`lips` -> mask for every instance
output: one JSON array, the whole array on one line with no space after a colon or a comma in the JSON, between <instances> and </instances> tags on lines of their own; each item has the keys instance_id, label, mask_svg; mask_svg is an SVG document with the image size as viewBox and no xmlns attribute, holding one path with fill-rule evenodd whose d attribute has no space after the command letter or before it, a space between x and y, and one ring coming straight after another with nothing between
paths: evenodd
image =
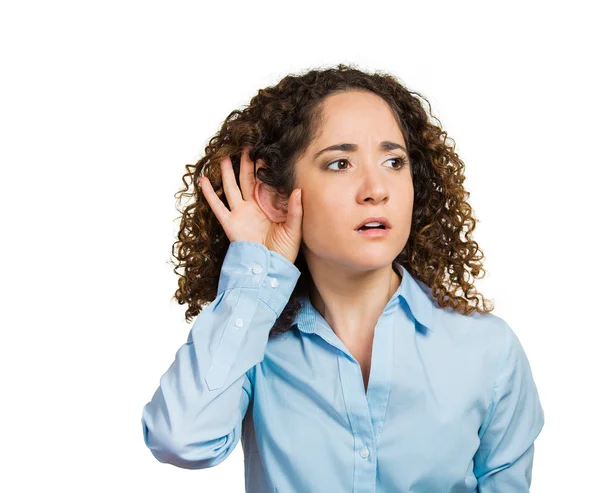
<instances>
[{"instance_id":1,"label":"lips","mask_svg":"<svg viewBox=\"0 0 600 493\"><path fill-rule=\"evenodd\" d=\"M360 223L360 224L355 227L355 230L358 230L363 226L368 223L375 222L382 224L385 228L385 229L389 229L392 227L386 217L370 217L365 219Z\"/></svg>"}]
</instances>

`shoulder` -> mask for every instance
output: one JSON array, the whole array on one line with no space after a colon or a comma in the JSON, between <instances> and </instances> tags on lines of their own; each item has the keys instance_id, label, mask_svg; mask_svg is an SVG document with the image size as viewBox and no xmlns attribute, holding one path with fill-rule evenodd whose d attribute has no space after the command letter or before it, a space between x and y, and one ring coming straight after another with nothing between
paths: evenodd
<instances>
[{"instance_id":1,"label":"shoulder","mask_svg":"<svg viewBox=\"0 0 600 493\"><path fill-rule=\"evenodd\" d=\"M455 356L471 362L477 367L485 371L488 377L493 381L501 374L525 357L522 347L517 336L509 323L503 318L492 313L483 314L476 312L467 315L454 311L437 307L433 309L433 324L435 328L434 338L439 345Z\"/></svg>"},{"instance_id":2,"label":"shoulder","mask_svg":"<svg viewBox=\"0 0 600 493\"><path fill-rule=\"evenodd\" d=\"M490 345L495 348L505 347L511 337L514 337L514 332L507 321L503 318L493 313L487 313L483 314L475 311L468 315L446 308L441 308L434 304L433 311L433 323L436 333L439 332L447 337L459 340L465 338L472 340L485 346Z\"/></svg>"}]
</instances>

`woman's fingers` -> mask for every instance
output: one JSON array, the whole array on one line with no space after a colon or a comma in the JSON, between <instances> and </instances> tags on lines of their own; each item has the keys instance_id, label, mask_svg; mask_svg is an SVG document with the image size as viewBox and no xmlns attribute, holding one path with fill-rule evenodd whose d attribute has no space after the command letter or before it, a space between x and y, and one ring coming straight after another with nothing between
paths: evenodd
<instances>
[{"instance_id":1,"label":"woman's fingers","mask_svg":"<svg viewBox=\"0 0 600 493\"><path fill-rule=\"evenodd\" d=\"M303 210L301 197L302 189L294 189L288 200L288 213L286 219L286 225L290 230L295 240L299 243L302 236L302 232Z\"/></svg>"},{"instance_id":2,"label":"woman's fingers","mask_svg":"<svg viewBox=\"0 0 600 493\"><path fill-rule=\"evenodd\" d=\"M200 183L202 191L213 212L221 224L224 225L230 212L216 194L213 189L209 179L205 175L200 178Z\"/></svg>"},{"instance_id":3,"label":"woman's fingers","mask_svg":"<svg viewBox=\"0 0 600 493\"><path fill-rule=\"evenodd\" d=\"M250 147L246 147L242 150L240 168L240 182L243 198L245 200L253 200L253 194L256 182L254 174L254 164L249 156Z\"/></svg>"},{"instance_id":4,"label":"woman's fingers","mask_svg":"<svg viewBox=\"0 0 600 493\"><path fill-rule=\"evenodd\" d=\"M243 199L236 181L231 160L229 156L225 156L220 162L221 168L221 173L223 186L227 200L231 210L233 210Z\"/></svg>"}]
</instances>

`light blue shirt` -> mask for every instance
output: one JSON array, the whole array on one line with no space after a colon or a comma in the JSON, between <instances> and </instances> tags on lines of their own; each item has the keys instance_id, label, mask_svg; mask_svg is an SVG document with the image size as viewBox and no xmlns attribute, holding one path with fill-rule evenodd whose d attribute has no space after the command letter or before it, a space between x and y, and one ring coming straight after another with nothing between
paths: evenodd
<instances>
[{"instance_id":1,"label":"light blue shirt","mask_svg":"<svg viewBox=\"0 0 600 493\"><path fill-rule=\"evenodd\" d=\"M253 493L474 493L527 493L531 482L534 442L544 424L544 414L526 354L513 330L498 315L474 313L468 316L437 307L426 286L395 261L393 267L402 277L400 286L388 302L375 327L370 374L366 394L360 365L306 296L293 326L284 334L268 341L268 333L290 298L301 273L294 264L259 243L242 241L230 243L220 274L217 297L194 320L187 342L177 350L174 361L160 379L160 385L142 412L144 442L158 461L189 469L213 468L227 458L241 439L244 455L246 491Z\"/></svg>"}]
</instances>

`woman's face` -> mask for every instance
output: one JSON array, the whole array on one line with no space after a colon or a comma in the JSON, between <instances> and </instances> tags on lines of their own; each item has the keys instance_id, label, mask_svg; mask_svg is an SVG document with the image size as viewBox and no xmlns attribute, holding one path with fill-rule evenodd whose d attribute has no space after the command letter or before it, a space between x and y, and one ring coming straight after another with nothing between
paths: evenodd
<instances>
[{"instance_id":1,"label":"woman's face","mask_svg":"<svg viewBox=\"0 0 600 493\"><path fill-rule=\"evenodd\" d=\"M311 269L325 262L329 267L346 268L349 272L388 267L405 246L410 231L414 194L405 141L388 104L376 94L359 91L349 91L329 96L324 102L323 125L320 133L296 165L296 186L302 189L303 218L302 251ZM385 216L391 225L386 236L372 237L361 235L356 229L367 217ZM322 150L345 144L346 149Z\"/></svg>"}]
</instances>

